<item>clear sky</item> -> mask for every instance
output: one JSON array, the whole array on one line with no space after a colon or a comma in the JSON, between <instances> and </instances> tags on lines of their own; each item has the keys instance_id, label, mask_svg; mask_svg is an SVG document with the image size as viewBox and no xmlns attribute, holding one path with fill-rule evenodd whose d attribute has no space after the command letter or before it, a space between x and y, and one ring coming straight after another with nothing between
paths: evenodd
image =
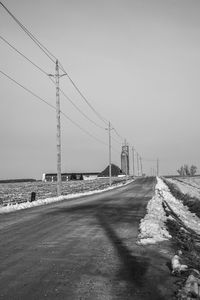
<instances>
[{"instance_id":1,"label":"clear sky","mask_svg":"<svg viewBox=\"0 0 200 300\"><path fill-rule=\"evenodd\" d=\"M199 151L200 145L199 133L200 87L200 0L194 0L60 0L56 1L50 0L4 0L3 2L11 11L59 60L80 89L97 111L113 124L122 137L127 139L130 146L134 146L143 158L144 171L148 174L155 163L147 160L160 158L160 170L162 174L176 173L177 168L185 163L194 164L200 169ZM0 179L25 177L38 178L45 172L56 172L56 120L55 111L35 98L0 74ZM102 171L108 164L108 147L92 138L62 117L62 171ZM47 77L0 40L0 69L53 105L55 105L55 87ZM55 66L17 25L1 6L0 8L0 20L1 36L5 38L14 46L48 73L55 73ZM83 128L104 142L108 144L108 132L97 127L85 119L61 94L61 109ZM62 89L86 115L100 125L106 127L80 97L66 77L62 77L59 82ZM121 140L113 131L113 145L112 162L120 166L120 156Z\"/></svg>"}]
</instances>

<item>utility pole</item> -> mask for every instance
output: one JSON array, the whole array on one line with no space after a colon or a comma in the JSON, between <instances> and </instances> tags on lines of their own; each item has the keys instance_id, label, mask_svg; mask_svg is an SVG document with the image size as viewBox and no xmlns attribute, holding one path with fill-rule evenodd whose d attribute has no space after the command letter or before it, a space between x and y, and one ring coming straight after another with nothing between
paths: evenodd
<instances>
[{"instance_id":1,"label":"utility pole","mask_svg":"<svg viewBox=\"0 0 200 300\"><path fill-rule=\"evenodd\" d=\"M56 60L56 70L55 74L56 92L56 111L57 129L57 196L60 196L61 194L61 155L61 134L60 115L60 104L59 85L59 71L58 60Z\"/></svg>"},{"instance_id":2,"label":"utility pole","mask_svg":"<svg viewBox=\"0 0 200 300\"><path fill-rule=\"evenodd\" d=\"M139 177L139 154L137 152L137 169L138 173L137 171Z\"/></svg>"},{"instance_id":3,"label":"utility pole","mask_svg":"<svg viewBox=\"0 0 200 300\"><path fill-rule=\"evenodd\" d=\"M56 60L55 73L55 75L50 74L48 75L55 78L56 94L56 122L57 126L56 135L57 153L57 196L60 196L62 191L60 190L62 190L61 181L62 183L61 172L61 130L60 111L60 97L59 80L62 76L66 75L65 73L61 75L59 75L59 69L58 60Z\"/></svg>"},{"instance_id":4,"label":"utility pole","mask_svg":"<svg viewBox=\"0 0 200 300\"><path fill-rule=\"evenodd\" d=\"M124 141L126 151L125 162L126 179L127 182L128 179L129 174L130 176L130 172L129 161L130 161L129 158L129 146L126 139L125 138L125 143Z\"/></svg>"},{"instance_id":5,"label":"utility pole","mask_svg":"<svg viewBox=\"0 0 200 300\"><path fill-rule=\"evenodd\" d=\"M159 159L157 159L157 176L159 176Z\"/></svg>"},{"instance_id":6,"label":"utility pole","mask_svg":"<svg viewBox=\"0 0 200 300\"><path fill-rule=\"evenodd\" d=\"M126 170L126 182L127 180L127 176L128 172L127 168L128 170L128 154L126 150L125 164ZM127 146L126 148L127 145L127 142L125 138L125 149L127 150Z\"/></svg>"},{"instance_id":7,"label":"utility pole","mask_svg":"<svg viewBox=\"0 0 200 300\"><path fill-rule=\"evenodd\" d=\"M111 175L112 177L111 162L111 125L109 120L108 132L109 134L109 186L111 186L112 182Z\"/></svg>"},{"instance_id":8,"label":"utility pole","mask_svg":"<svg viewBox=\"0 0 200 300\"><path fill-rule=\"evenodd\" d=\"M132 153L133 167L133 176L135 176L135 168L134 155L134 147L132 147Z\"/></svg>"},{"instance_id":9,"label":"utility pole","mask_svg":"<svg viewBox=\"0 0 200 300\"><path fill-rule=\"evenodd\" d=\"M140 163L141 173L141 177L143 174L142 161L141 155L140 157Z\"/></svg>"}]
</instances>

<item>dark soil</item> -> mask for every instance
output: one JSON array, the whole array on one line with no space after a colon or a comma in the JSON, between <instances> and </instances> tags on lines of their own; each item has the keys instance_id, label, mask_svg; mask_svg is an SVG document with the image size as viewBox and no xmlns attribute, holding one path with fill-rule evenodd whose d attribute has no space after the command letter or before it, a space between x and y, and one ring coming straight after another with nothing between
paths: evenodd
<instances>
[{"instance_id":1,"label":"dark soil","mask_svg":"<svg viewBox=\"0 0 200 300\"><path fill-rule=\"evenodd\" d=\"M177 289L175 293L175 299L183 299L182 296L182 289L184 286L187 279L190 274L192 269L200 270L200 243L186 231L174 220L168 219L166 223L167 227L168 230L172 237L172 241L175 251L182 250L181 261L182 264L186 264L188 266L188 270L184 272L177 274L173 274L178 277L176 282L175 283L177 287Z\"/></svg>"},{"instance_id":2,"label":"dark soil","mask_svg":"<svg viewBox=\"0 0 200 300\"><path fill-rule=\"evenodd\" d=\"M197 235L197 239L189 234L186 230L185 230L174 220L168 219L167 221L167 225L169 233L172 235L173 243L175 247L176 250L182 249L183 255L185 262L190 268L199 269L200 269L200 245L198 240L198 236Z\"/></svg>"},{"instance_id":3,"label":"dark soil","mask_svg":"<svg viewBox=\"0 0 200 300\"><path fill-rule=\"evenodd\" d=\"M176 299L182 299L180 295L181 295L181 290L184 285L186 280L192 269L200 270L200 236L196 234L182 224L177 215L167 210L167 206L163 205L164 209L166 210L166 214L171 216L172 218L167 220L166 224L169 232L172 237L173 246L176 251L181 250L182 252L181 263L188 265L188 271L184 272L180 274L175 274L178 278L176 283L177 287L177 292L175 295ZM200 200L196 198L193 198L188 195L183 194L176 186L176 185L171 183L164 179L164 183L165 182L169 188L172 195L177 199L182 201L184 205L188 206L189 210L193 213L196 213L197 216L200 217Z\"/></svg>"}]
</instances>

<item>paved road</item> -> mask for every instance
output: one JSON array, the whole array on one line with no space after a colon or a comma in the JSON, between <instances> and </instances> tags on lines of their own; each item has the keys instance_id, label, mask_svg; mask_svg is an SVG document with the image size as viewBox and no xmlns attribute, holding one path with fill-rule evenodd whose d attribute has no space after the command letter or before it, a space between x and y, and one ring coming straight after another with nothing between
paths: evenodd
<instances>
[{"instance_id":1,"label":"paved road","mask_svg":"<svg viewBox=\"0 0 200 300\"><path fill-rule=\"evenodd\" d=\"M166 266L166 257L159 252L156 247L143 247L136 244L140 219L145 215L145 210L148 200L152 197L155 179L151 178L143 178L116 190L84 198L47 205L0 216L0 299L36 300L51 299L67 299L72 300L85 299L89 300L132 299L169 299L168 283L169 272Z\"/></svg>"}]
</instances>

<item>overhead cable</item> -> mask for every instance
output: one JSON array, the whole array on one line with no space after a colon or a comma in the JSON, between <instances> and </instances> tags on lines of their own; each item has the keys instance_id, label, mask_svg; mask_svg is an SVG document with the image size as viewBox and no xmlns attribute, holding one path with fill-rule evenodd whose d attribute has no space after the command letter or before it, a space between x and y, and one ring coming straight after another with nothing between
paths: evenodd
<instances>
[{"instance_id":1,"label":"overhead cable","mask_svg":"<svg viewBox=\"0 0 200 300\"><path fill-rule=\"evenodd\" d=\"M108 122L95 108L91 105L89 101L84 95L72 79L63 67L61 67L61 70L65 73L72 84L82 98L87 104L91 109L98 117L100 119L101 119L107 126Z\"/></svg>"},{"instance_id":2,"label":"overhead cable","mask_svg":"<svg viewBox=\"0 0 200 300\"><path fill-rule=\"evenodd\" d=\"M119 144L120 145L122 144L112 136L111 135L112 140Z\"/></svg>"},{"instance_id":3,"label":"overhead cable","mask_svg":"<svg viewBox=\"0 0 200 300\"><path fill-rule=\"evenodd\" d=\"M125 140L123 138L113 126L113 129L115 132L117 136L121 138L121 140Z\"/></svg>"},{"instance_id":4,"label":"overhead cable","mask_svg":"<svg viewBox=\"0 0 200 300\"><path fill-rule=\"evenodd\" d=\"M0 4L12 18L21 28L31 39L43 52L46 56L47 55L50 60L55 63L57 59L57 57L53 54L35 37L11 12L1 1ZM59 63L59 67L67 76L71 83L82 98L96 115L97 117L107 125L108 125L108 121L96 110L85 96L66 71L60 62ZM45 71L29 59L23 54L8 42L5 38L1 37L1 39L31 63L46 75L48 75ZM79 110L79 112L86 117L86 116L71 100L70 98L70 101L68 96L67 95L68 100L72 103L73 103L74 107ZM87 116L87 119L91 121L95 125L104 129L104 128L100 126L95 122L89 118ZM118 137L119 137L123 140L122 136L119 134L115 128L113 128ZM66 97L66 96L62 90L60 89L64 96Z\"/></svg>"},{"instance_id":5,"label":"overhead cable","mask_svg":"<svg viewBox=\"0 0 200 300\"><path fill-rule=\"evenodd\" d=\"M77 123L74 121L68 116L63 112L61 110L60 113L75 125L84 132L91 137L102 144L105 144L103 145L107 146L107 144L92 134L86 130Z\"/></svg>"},{"instance_id":6,"label":"overhead cable","mask_svg":"<svg viewBox=\"0 0 200 300\"><path fill-rule=\"evenodd\" d=\"M45 54L55 63L57 59L40 41L20 22L10 11L1 1L0 4L14 20L22 29ZM65 70L61 64L59 62L60 68L67 76L72 84L79 94L88 105L99 118L107 125L108 121L104 118L101 115L90 103L80 90L78 87L69 75Z\"/></svg>"},{"instance_id":7,"label":"overhead cable","mask_svg":"<svg viewBox=\"0 0 200 300\"><path fill-rule=\"evenodd\" d=\"M55 63L56 61L56 57L43 45L42 44L21 22L17 19L5 5L4 5L1 1L0 4L7 12L13 19L22 29L37 45L49 58L51 61Z\"/></svg>"},{"instance_id":8,"label":"overhead cable","mask_svg":"<svg viewBox=\"0 0 200 300\"><path fill-rule=\"evenodd\" d=\"M10 80L25 90L31 94L35 97L43 102L49 106L54 109L56 109L56 107L51 104L36 94L29 89L27 88L23 85L18 82L14 79L12 78L4 72L0 70L1 75L2 74Z\"/></svg>"},{"instance_id":9,"label":"overhead cable","mask_svg":"<svg viewBox=\"0 0 200 300\"><path fill-rule=\"evenodd\" d=\"M45 100L29 89L25 87L25 86L21 84L17 81L1 70L0 69L0 73L19 86L23 89L25 90L33 96L35 97L46 104L47 105L55 110L56 110L56 107ZM77 123L74 121L66 114L62 111L60 111L61 114L72 123L80 129L85 133L94 139L102 144L106 145L107 147L107 144L86 130Z\"/></svg>"},{"instance_id":10,"label":"overhead cable","mask_svg":"<svg viewBox=\"0 0 200 300\"><path fill-rule=\"evenodd\" d=\"M43 73L46 75L47 75L49 74L45 71L31 60L20 51L16 48L9 42L4 38L5 37L0 36L0 39L3 41L15 51L28 61Z\"/></svg>"},{"instance_id":11,"label":"overhead cable","mask_svg":"<svg viewBox=\"0 0 200 300\"><path fill-rule=\"evenodd\" d=\"M24 58L38 69L44 74L48 76L49 74L36 64L26 56L20 51L4 38L5 37L0 36L0 39L3 41ZM104 127L101 126L91 119L75 104L74 103L64 92L61 88L60 90L62 94L63 94L65 98L67 98L74 107L87 119L95 125L100 128L104 130ZM51 77L49 77L51 81L55 84L55 83Z\"/></svg>"},{"instance_id":12,"label":"overhead cable","mask_svg":"<svg viewBox=\"0 0 200 300\"><path fill-rule=\"evenodd\" d=\"M91 119L77 106L65 92L60 88L59 89L60 91L63 95L76 109L88 120L92 123L99 128L104 130L105 128L101 126ZM55 81L50 77L49 78L55 85Z\"/></svg>"}]
</instances>

